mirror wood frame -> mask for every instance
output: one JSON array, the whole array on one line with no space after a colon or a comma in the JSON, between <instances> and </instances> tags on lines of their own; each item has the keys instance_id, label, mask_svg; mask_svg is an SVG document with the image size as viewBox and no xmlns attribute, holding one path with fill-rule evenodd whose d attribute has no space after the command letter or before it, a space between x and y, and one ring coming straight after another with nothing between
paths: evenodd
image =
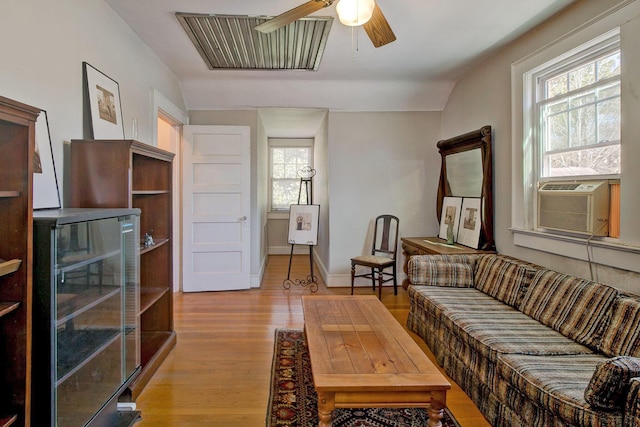
<instances>
[{"instance_id":1,"label":"mirror wood frame","mask_svg":"<svg viewBox=\"0 0 640 427\"><path fill-rule=\"evenodd\" d=\"M475 149L480 149L482 165L482 180L481 193L482 201L481 226L478 249L490 251L495 251L495 244L493 232L493 201L492 146L492 126L486 125L477 130L448 139L437 141L437 146L441 156L441 170L438 189L436 212L438 220L440 223L444 197L457 196L452 193L447 176L447 156Z\"/></svg>"}]
</instances>

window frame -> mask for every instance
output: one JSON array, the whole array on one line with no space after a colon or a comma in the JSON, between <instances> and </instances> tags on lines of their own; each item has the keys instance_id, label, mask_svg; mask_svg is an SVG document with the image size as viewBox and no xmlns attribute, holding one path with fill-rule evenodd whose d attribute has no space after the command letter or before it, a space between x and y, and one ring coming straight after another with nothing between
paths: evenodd
<instances>
[{"instance_id":1,"label":"window frame","mask_svg":"<svg viewBox=\"0 0 640 427\"><path fill-rule=\"evenodd\" d=\"M547 177L542 177L542 160L543 150L540 133L543 127L542 121L538 109L539 104L538 97L541 90L539 82L543 78L556 74L560 71L574 68L580 63L585 63L606 53L621 49L620 27L616 27L581 43L575 47L562 52L555 52L550 48L546 58L535 65L527 65L521 64L517 67L512 67L512 79L519 75L522 85L519 118L514 113L514 121L522 123L522 134L518 140L514 139L514 144L522 140L522 159L519 160L523 174L523 185L517 192L523 196L523 208L520 212L522 225L514 228L539 233L543 235L554 235L558 233L552 233L538 228L536 218L538 193L538 187L540 183L551 181L579 181L620 179L620 174ZM612 238L611 242L616 242L617 238ZM516 213L515 205L512 212ZM517 222L512 219L513 224Z\"/></svg>"},{"instance_id":2,"label":"window frame","mask_svg":"<svg viewBox=\"0 0 640 427\"><path fill-rule=\"evenodd\" d=\"M269 218L275 218L277 217L288 218L289 214L289 209L278 209L274 210L272 205L273 195L273 183L274 179L273 174L273 148L305 148L309 149L309 166L313 168L314 146L314 138L268 138L268 193L267 202Z\"/></svg>"},{"instance_id":3,"label":"window frame","mask_svg":"<svg viewBox=\"0 0 640 427\"><path fill-rule=\"evenodd\" d=\"M544 95L545 89L545 84L550 78L579 67L600 58L618 51L622 56L619 27L605 34L568 52L559 58L555 58L538 67L525 73L523 78L529 81L527 85L532 92L522 98L531 105L522 110L533 116L526 121L532 126L533 134L534 152L533 163L536 182L559 181L619 179L621 173L611 174L556 176L544 176L543 166L545 150L543 138L544 126L543 118L540 113L541 106L551 103L555 98L548 98ZM617 81L620 85L621 79L620 73L617 77L609 77L581 88L576 92L582 92L604 86ZM620 140L615 144L609 143L606 145L622 145ZM594 148L597 143L589 146Z\"/></svg>"},{"instance_id":4,"label":"window frame","mask_svg":"<svg viewBox=\"0 0 640 427\"><path fill-rule=\"evenodd\" d=\"M511 185L511 231L514 246L636 272L640 272L640 265L637 261L640 250L640 232L636 213L640 202L624 196L635 194L633 183L640 174L632 168L634 156L640 155L640 146L633 141L625 143L625 135L632 135L640 131L640 123L628 118L637 116L640 108L632 101L626 87L636 83L640 86L640 76L634 75L640 60L640 55L636 50L635 35L640 33L640 24L629 24L629 15L638 18L637 9L630 6L613 9L588 23L569 32L511 64L511 136L512 154ZM600 238L578 237L574 235L561 235L534 229L537 199L537 183L532 167L534 157L531 106L531 100L536 86L524 74L533 71L539 71L543 65L554 59L566 59L588 45L603 41L615 34L619 34L621 55L623 55L621 77L621 171L620 178L631 184L621 186L622 198L625 202L621 209L620 238Z\"/></svg>"}]
</instances>

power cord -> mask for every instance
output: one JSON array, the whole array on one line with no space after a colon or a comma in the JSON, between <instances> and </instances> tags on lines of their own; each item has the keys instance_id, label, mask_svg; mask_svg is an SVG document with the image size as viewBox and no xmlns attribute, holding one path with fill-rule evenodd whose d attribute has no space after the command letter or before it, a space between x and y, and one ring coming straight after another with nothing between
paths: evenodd
<instances>
[{"instance_id":1,"label":"power cord","mask_svg":"<svg viewBox=\"0 0 640 427\"><path fill-rule=\"evenodd\" d=\"M590 251L591 239L601 230L607 225L608 225L608 219L604 219L603 222L604 222L602 226L592 233L588 238L586 242L586 248L589 267L590 273L590 278L593 282L594 278L593 269ZM597 274L597 270L596 272L596 277L595 281L598 281Z\"/></svg>"}]
</instances>

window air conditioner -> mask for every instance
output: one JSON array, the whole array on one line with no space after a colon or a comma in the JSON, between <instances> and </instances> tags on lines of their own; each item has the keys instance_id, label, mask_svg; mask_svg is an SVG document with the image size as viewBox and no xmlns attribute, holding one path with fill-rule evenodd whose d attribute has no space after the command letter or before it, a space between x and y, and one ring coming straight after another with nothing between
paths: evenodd
<instances>
[{"instance_id":1,"label":"window air conditioner","mask_svg":"<svg viewBox=\"0 0 640 427\"><path fill-rule=\"evenodd\" d=\"M609 185L607 181L586 181L584 182L547 182L542 184L538 191L537 218L537 226L541 228L589 235L604 236L608 235L609 193Z\"/></svg>"}]
</instances>

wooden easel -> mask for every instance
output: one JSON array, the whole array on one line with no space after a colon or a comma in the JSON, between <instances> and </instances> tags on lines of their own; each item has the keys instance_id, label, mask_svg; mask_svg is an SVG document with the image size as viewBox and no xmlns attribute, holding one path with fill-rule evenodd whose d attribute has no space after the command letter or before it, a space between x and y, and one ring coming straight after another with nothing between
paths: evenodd
<instances>
[{"instance_id":1,"label":"wooden easel","mask_svg":"<svg viewBox=\"0 0 640 427\"><path fill-rule=\"evenodd\" d=\"M287 277L283 283L283 287L288 290L292 285L297 286L305 287L309 286L310 291L313 293L317 292L318 288L318 283L317 278L314 274L313 261L313 245L308 245L309 251L310 275L305 278L307 279L299 279L291 280L290 275L295 243L291 243L290 259L289 261ZM312 204L313 196L313 178L316 172L313 168L307 166L298 171L298 175L300 178L299 191L297 205L304 204L308 205ZM305 189L306 199L305 203L301 203L303 184Z\"/></svg>"}]
</instances>

